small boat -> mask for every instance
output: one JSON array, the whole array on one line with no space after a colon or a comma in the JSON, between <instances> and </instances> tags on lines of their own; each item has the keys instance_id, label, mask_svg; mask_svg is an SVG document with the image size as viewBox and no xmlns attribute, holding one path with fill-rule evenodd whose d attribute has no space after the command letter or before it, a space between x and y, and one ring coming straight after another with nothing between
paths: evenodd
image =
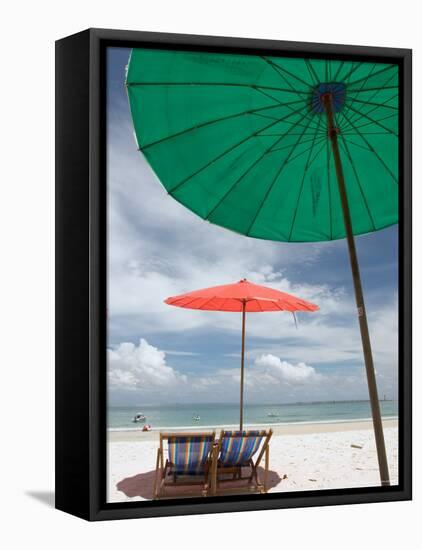
<instances>
[{"instance_id":1,"label":"small boat","mask_svg":"<svg viewBox=\"0 0 422 550\"><path fill-rule=\"evenodd\" d=\"M271 412L269 412L268 414L267 412L267 417L271 417L274 418L279 416L279 414Z\"/></svg>"},{"instance_id":2,"label":"small boat","mask_svg":"<svg viewBox=\"0 0 422 550\"><path fill-rule=\"evenodd\" d=\"M192 418L193 420L197 422L200 421L200 416L198 415L194 415Z\"/></svg>"},{"instance_id":3,"label":"small boat","mask_svg":"<svg viewBox=\"0 0 422 550\"><path fill-rule=\"evenodd\" d=\"M137 413L134 417L132 421L135 423L144 421L145 419L146 421L146 416L142 413Z\"/></svg>"}]
</instances>

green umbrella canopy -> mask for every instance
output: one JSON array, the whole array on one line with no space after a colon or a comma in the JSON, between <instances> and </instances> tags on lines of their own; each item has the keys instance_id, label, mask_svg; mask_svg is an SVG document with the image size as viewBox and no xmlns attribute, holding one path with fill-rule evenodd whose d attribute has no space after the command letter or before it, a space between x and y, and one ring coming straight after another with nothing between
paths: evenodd
<instances>
[{"instance_id":1,"label":"green umbrella canopy","mask_svg":"<svg viewBox=\"0 0 422 550\"><path fill-rule=\"evenodd\" d=\"M161 182L171 196L204 219L242 234L257 238L284 241L321 241L345 238L345 229L333 158L327 131L327 118L321 98L325 91L332 94L334 121L339 133L338 138L354 234L368 233L398 222L398 65L350 61L275 57L143 49L133 49L127 73L127 89L138 145Z\"/></svg>"}]
</instances>

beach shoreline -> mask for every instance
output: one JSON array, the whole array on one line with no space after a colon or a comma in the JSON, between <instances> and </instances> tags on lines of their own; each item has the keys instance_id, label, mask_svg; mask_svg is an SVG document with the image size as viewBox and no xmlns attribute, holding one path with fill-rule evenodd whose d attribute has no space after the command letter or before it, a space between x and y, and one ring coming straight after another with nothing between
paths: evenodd
<instances>
[{"instance_id":1,"label":"beach shoreline","mask_svg":"<svg viewBox=\"0 0 422 550\"><path fill-rule=\"evenodd\" d=\"M244 429L273 429L273 436L286 435L295 435L319 433L347 432L359 430L367 430L372 429L372 419L353 419L351 420L342 420L306 422L277 423L271 424L246 424ZM129 442L158 440L160 432L179 432L183 431L192 432L209 432L216 431L217 435L223 429L237 429L237 425L228 425L215 427L211 426L201 426L171 427L156 428L148 432L143 432L142 427L126 429L108 429L107 433L108 443L119 442ZM382 419L384 429L389 428L397 428L398 424L397 417Z\"/></svg>"}]
</instances>

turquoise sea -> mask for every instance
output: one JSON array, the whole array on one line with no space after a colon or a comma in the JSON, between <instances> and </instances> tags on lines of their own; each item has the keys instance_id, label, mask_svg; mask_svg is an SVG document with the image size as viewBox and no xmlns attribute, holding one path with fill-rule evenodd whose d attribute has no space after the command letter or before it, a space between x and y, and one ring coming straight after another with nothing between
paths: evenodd
<instances>
[{"instance_id":1,"label":"turquoise sea","mask_svg":"<svg viewBox=\"0 0 422 550\"><path fill-rule=\"evenodd\" d=\"M200 427L217 428L223 426L236 426L239 421L239 404L197 404L147 405L140 404L136 407L119 407L109 406L108 411L108 428L112 430L138 429L146 423L150 424L153 429ZM244 424L249 425L267 425L276 424L349 421L367 419L371 417L369 401L333 401L327 402L280 404L249 404L244 407ZM380 401L382 416L393 418L398 416L398 401ZM147 419L139 423L133 423L133 417L138 413L143 413Z\"/></svg>"}]
</instances>

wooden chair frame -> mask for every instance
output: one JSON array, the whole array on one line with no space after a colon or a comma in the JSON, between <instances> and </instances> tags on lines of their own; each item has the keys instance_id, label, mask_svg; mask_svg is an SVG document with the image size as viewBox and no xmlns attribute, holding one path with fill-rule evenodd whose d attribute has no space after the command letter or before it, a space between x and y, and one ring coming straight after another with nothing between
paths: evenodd
<instances>
[{"instance_id":1,"label":"wooden chair frame","mask_svg":"<svg viewBox=\"0 0 422 550\"><path fill-rule=\"evenodd\" d=\"M224 482L238 480L238 481L247 480L249 484L243 489L249 491L258 491L262 493L266 493L268 489L267 484L268 480L269 462L269 442L274 432L270 429L266 434L256 461L251 458L247 464L242 466L232 465L234 466L225 466L219 462L219 458L222 446L225 430L221 431L218 444L214 446L211 470L211 496L224 491L229 492L238 492L238 490L233 488L227 489L223 489L219 486ZM264 479L262 484L258 474L258 467L265 455ZM242 476L242 467L250 467L250 474L247 476ZM231 479L219 479L219 475L224 474L229 474L233 474Z\"/></svg>"},{"instance_id":2,"label":"wooden chair frame","mask_svg":"<svg viewBox=\"0 0 422 550\"><path fill-rule=\"evenodd\" d=\"M207 496L210 486L210 473L212 469L211 464L213 452L215 445L215 439L216 431L210 433L196 432L164 433L160 433L160 444L157 450L156 467L156 474L155 474L153 498L158 499L164 497L165 488L169 486L185 486L202 485L202 496ZM177 475L173 470L174 465L167 458L164 463L164 441L176 437L212 437L211 450L205 466L203 475L185 474L181 474ZM178 479L178 477L185 478L192 477L201 478L203 479ZM167 478L171 475L171 481Z\"/></svg>"}]
</instances>

